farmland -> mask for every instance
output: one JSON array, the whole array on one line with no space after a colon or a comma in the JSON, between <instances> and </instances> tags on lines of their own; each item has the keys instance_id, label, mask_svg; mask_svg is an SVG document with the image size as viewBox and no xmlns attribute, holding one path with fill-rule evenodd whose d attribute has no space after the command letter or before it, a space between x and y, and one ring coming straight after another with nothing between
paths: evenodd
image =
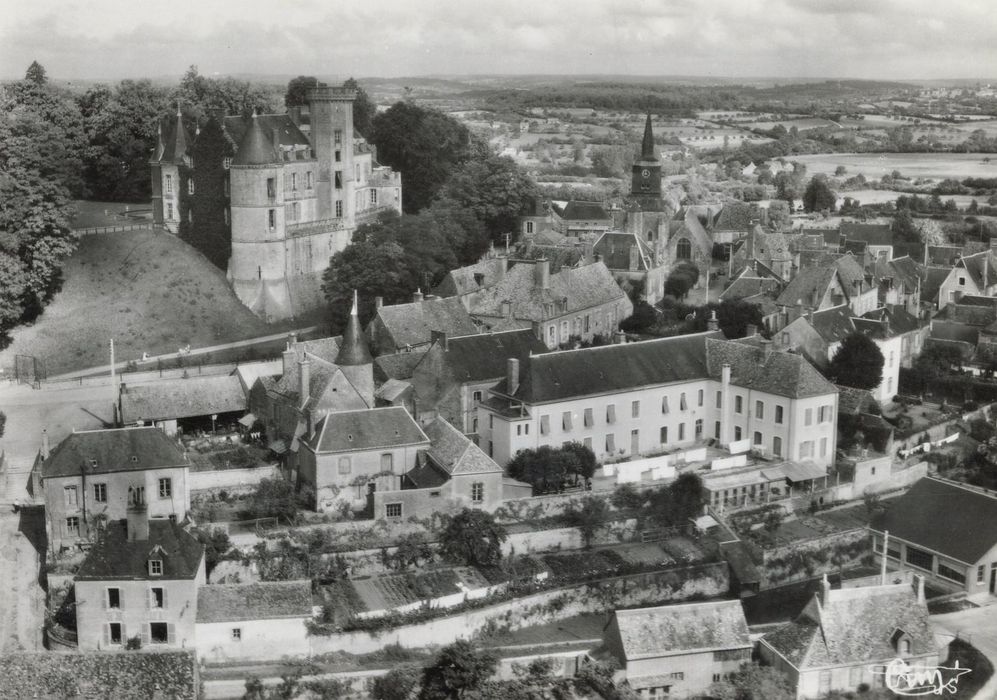
<instances>
[{"instance_id":1,"label":"farmland","mask_svg":"<svg viewBox=\"0 0 997 700\"><path fill-rule=\"evenodd\" d=\"M985 178L997 177L997 158L990 162L985 162L986 155L967 153L892 153L838 154L822 154L793 156L791 160L805 164L809 174L833 174L839 165L846 168L849 177L861 174L870 179L878 179L898 169L904 177L933 179L978 177Z\"/></svg>"}]
</instances>

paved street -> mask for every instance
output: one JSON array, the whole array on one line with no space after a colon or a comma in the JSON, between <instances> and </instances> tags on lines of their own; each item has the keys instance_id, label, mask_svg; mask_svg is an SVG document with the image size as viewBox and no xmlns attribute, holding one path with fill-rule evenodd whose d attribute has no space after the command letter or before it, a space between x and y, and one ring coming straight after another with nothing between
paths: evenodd
<instances>
[{"instance_id":1,"label":"paved street","mask_svg":"<svg viewBox=\"0 0 997 700\"><path fill-rule=\"evenodd\" d=\"M997 604L934 616L931 620L938 634L953 636L958 634L985 655L997 670ZM997 697L997 672L976 695L976 700L992 700Z\"/></svg>"},{"instance_id":2,"label":"paved street","mask_svg":"<svg viewBox=\"0 0 997 700\"><path fill-rule=\"evenodd\" d=\"M45 608L45 594L39 580L40 565L45 552L45 532L43 507L25 508L15 515L8 506L3 506L0 515L0 570L4 574L0 583L0 654L16 651L39 651L43 649L42 633Z\"/></svg>"}]
</instances>

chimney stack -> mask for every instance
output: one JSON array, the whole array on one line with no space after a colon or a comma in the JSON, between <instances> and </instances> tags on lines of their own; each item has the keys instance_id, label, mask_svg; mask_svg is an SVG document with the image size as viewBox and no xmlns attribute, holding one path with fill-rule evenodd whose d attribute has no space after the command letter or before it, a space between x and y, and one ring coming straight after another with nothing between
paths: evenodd
<instances>
[{"instance_id":1,"label":"chimney stack","mask_svg":"<svg viewBox=\"0 0 997 700\"><path fill-rule=\"evenodd\" d=\"M917 583L917 600L919 604L926 604L925 587L925 580L923 575L916 575Z\"/></svg>"},{"instance_id":2,"label":"chimney stack","mask_svg":"<svg viewBox=\"0 0 997 700\"><path fill-rule=\"evenodd\" d=\"M43 460L47 460L50 454L50 449L49 438L47 434L47 429L43 429L41 455Z\"/></svg>"},{"instance_id":3,"label":"chimney stack","mask_svg":"<svg viewBox=\"0 0 997 700\"><path fill-rule=\"evenodd\" d=\"M712 310L709 318L707 321L707 331L718 331L719 327L718 321L716 315L716 311Z\"/></svg>"},{"instance_id":4,"label":"chimney stack","mask_svg":"<svg viewBox=\"0 0 997 700\"><path fill-rule=\"evenodd\" d=\"M383 296L375 296L375 310L378 310L382 308L384 304L384 301Z\"/></svg>"},{"instance_id":5,"label":"chimney stack","mask_svg":"<svg viewBox=\"0 0 997 700\"><path fill-rule=\"evenodd\" d=\"M441 349L445 352L448 350L448 335L445 331L431 330L431 343L438 343Z\"/></svg>"},{"instance_id":6,"label":"chimney stack","mask_svg":"<svg viewBox=\"0 0 997 700\"><path fill-rule=\"evenodd\" d=\"M540 289L550 289L550 275L549 260L542 258L535 261L534 265L535 279L535 286Z\"/></svg>"},{"instance_id":7,"label":"chimney stack","mask_svg":"<svg viewBox=\"0 0 997 700\"><path fill-rule=\"evenodd\" d=\"M149 523L147 507L144 497L144 487L137 488L129 487L128 503L126 509L126 528L128 541L147 541L149 537Z\"/></svg>"},{"instance_id":8,"label":"chimney stack","mask_svg":"<svg viewBox=\"0 0 997 700\"><path fill-rule=\"evenodd\" d=\"M422 302L424 297L423 292L422 294L421 289L420 287L413 295L413 302Z\"/></svg>"},{"instance_id":9,"label":"chimney stack","mask_svg":"<svg viewBox=\"0 0 997 700\"><path fill-rule=\"evenodd\" d=\"M746 325L746 330L745 337L754 337L757 333L757 327L754 323L750 323Z\"/></svg>"},{"instance_id":10,"label":"chimney stack","mask_svg":"<svg viewBox=\"0 0 997 700\"><path fill-rule=\"evenodd\" d=\"M766 362L769 359L772 353L772 341L768 339L761 339L761 345L763 352L763 358Z\"/></svg>"},{"instance_id":11,"label":"chimney stack","mask_svg":"<svg viewBox=\"0 0 997 700\"><path fill-rule=\"evenodd\" d=\"M299 374L299 400L303 403L310 396L310 361L305 357L298 362Z\"/></svg>"},{"instance_id":12,"label":"chimney stack","mask_svg":"<svg viewBox=\"0 0 997 700\"><path fill-rule=\"evenodd\" d=\"M507 393L510 395L514 395L519 388L520 380L520 363L518 359L512 358L507 359Z\"/></svg>"},{"instance_id":13,"label":"chimney stack","mask_svg":"<svg viewBox=\"0 0 997 700\"><path fill-rule=\"evenodd\" d=\"M287 347L282 354L282 372L285 376L291 371L296 357L296 353L292 348L290 341Z\"/></svg>"},{"instance_id":14,"label":"chimney stack","mask_svg":"<svg viewBox=\"0 0 997 700\"><path fill-rule=\"evenodd\" d=\"M822 577L821 586L821 601L822 605L826 606L829 601L831 585L825 572Z\"/></svg>"}]
</instances>

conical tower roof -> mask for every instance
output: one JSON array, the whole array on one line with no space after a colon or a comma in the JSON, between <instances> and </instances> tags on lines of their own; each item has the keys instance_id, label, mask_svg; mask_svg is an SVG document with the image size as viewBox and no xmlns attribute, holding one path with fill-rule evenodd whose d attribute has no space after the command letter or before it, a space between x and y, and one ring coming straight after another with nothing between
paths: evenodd
<instances>
[{"instance_id":1,"label":"conical tower roof","mask_svg":"<svg viewBox=\"0 0 997 700\"><path fill-rule=\"evenodd\" d=\"M155 150L154 149L153 161L161 161L165 151L165 146L163 138L162 118L157 119L157 140Z\"/></svg>"},{"instance_id":2,"label":"conical tower roof","mask_svg":"<svg viewBox=\"0 0 997 700\"><path fill-rule=\"evenodd\" d=\"M371 364L373 360L361 328L358 316L357 294L355 290L353 303L349 319L340 348L334 363L341 366L351 366Z\"/></svg>"},{"instance_id":3,"label":"conical tower roof","mask_svg":"<svg viewBox=\"0 0 997 700\"><path fill-rule=\"evenodd\" d=\"M258 165L273 164L279 162L270 139L264 132L259 120L254 112L251 122L244 135L232 160L232 165Z\"/></svg>"},{"instance_id":4,"label":"conical tower roof","mask_svg":"<svg viewBox=\"0 0 997 700\"><path fill-rule=\"evenodd\" d=\"M658 161L655 150L651 119L650 114L647 114L642 142L641 155L640 161Z\"/></svg>"}]
</instances>

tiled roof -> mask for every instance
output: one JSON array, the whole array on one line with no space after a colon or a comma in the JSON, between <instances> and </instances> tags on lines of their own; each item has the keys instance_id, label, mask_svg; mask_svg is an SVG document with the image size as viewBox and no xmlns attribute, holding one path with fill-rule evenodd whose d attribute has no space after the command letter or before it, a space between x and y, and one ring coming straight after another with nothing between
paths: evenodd
<instances>
[{"instance_id":1,"label":"tiled roof","mask_svg":"<svg viewBox=\"0 0 997 700\"><path fill-rule=\"evenodd\" d=\"M374 358L375 379L382 382L389 379L402 380L407 380L411 378L415 368L423 358L427 348L424 346L413 350L383 355Z\"/></svg>"},{"instance_id":2,"label":"tiled roof","mask_svg":"<svg viewBox=\"0 0 997 700\"><path fill-rule=\"evenodd\" d=\"M86 465L88 475L120 471L135 471L168 467L187 466L188 462L176 442L157 427L138 427L87 431L71 433L53 449L42 468L42 477L79 476L81 465Z\"/></svg>"},{"instance_id":3,"label":"tiled roof","mask_svg":"<svg viewBox=\"0 0 997 700\"><path fill-rule=\"evenodd\" d=\"M196 623L212 623L270 619L297 618L310 618L312 614L311 580L261 582L242 584L215 584L198 587Z\"/></svg>"},{"instance_id":4,"label":"tiled roof","mask_svg":"<svg viewBox=\"0 0 997 700\"><path fill-rule=\"evenodd\" d=\"M961 258L957 266L965 268L980 289L986 286L997 284L997 269L994 265L993 259L989 250Z\"/></svg>"},{"instance_id":5,"label":"tiled roof","mask_svg":"<svg viewBox=\"0 0 997 700\"><path fill-rule=\"evenodd\" d=\"M81 565L76 576L76 580L172 580L193 579L197 575L203 556L203 547L195 538L170 519L149 519L149 540L128 540L126 520L108 522L98 541L92 548ZM149 576L149 559L161 559L163 572L161 576Z\"/></svg>"},{"instance_id":6,"label":"tiled roof","mask_svg":"<svg viewBox=\"0 0 997 700\"><path fill-rule=\"evenodd\" d=\"M852 312L850 307L846 305L841 305L832 308L814 312L811 316L807 317L809 323L828 344L839 342L856 330L852 318Z\"/></svg>"},{"instance_id":7,"label":"tiled roof","mask_svg":"<svg viewBox=\"0 0 997 700\"><path fill-rule=\"evenodd\" d=\"M195 376L187 378L162 380L146 384L122 385L121 398L122 418L125 422L183 418L246 410L247 400L239 377L235 375L213 375L209 376Z\"/></svg>"},{"instance_id":8,"label":"tiled roof","mask_svg":"<svg viewBox=\"0 0 997 700\"><path fill-rule=\"evenodd\" d=\"M992 312L997 311L997 297L993 297L978 295L963 295L956 304L959 306L968 306L983 307L988 309Z\"/></svg>"},{"instance_id":9,"label":"tiled roof","mask_svg":"<svg viewBox=\"0 0 997 700\"><path fill-rule=\"evenodd\" d=\"M566 220L588 221L597 220L604 221L610 219L610 216L601 203L572 200L568 202L561 213L561 217Z\"/></svg>"},{"instance_id":10,"label":"tiled roof","mask_svg":"<svg viewBox=\"0 0 997 700\"><path fill-rule=\"evenodd\" d=\"M974 564L997 544L997 496L962 484L929 477L925 477L916 482L907 493L892 501L887 510L873 519L870 527L879 532L888 530L891 536L934 551L967 564Z\"/></svg>"},{"instance_id":11,"label":"tiled roof","mask_svg":"<svg viewBox=\"0 0 997 700\"><path fill-rule=\"evenodd\" d=\"M531 261L546 258L549 262L551 271L555 272L564 267L573 267L585 263L585 247L579 242L557 244L535 244L531 246L520 246L515 253L515 259L509 262L514 265L516 261ZM565 239L573 241L576 239Z\"/></svg>"},{"instance_id":12,"label":"tiled roof","mask_svg":"<svg viewBox=\"0 0 997 700\"><path fill-rule=\"evenodd\" d=\"M261 132L265 138L265 146L271 150L278 146L311 146L309 139L294 123L289 114L267 114L255 116L255 120ZM244 118L240 116L226 116L223 121L223 127L225 131L235 144L240 144L254 118ZM275 132L277 137L277 144L272 143Z\"/></svg>"},{"instance_id":13,"label":"tiled roof","mask_svg":"<svg viewBox=\"0 0 997 700\"><path fill-rule=\"evenodd\" d=\"M853 241L864 241L866 244L876 246L887 246L892 245L893 236L889 224L868 224L843 221L840 226L841 235L846 239Z\"/></svg>"},{"instance_id":14,"label":"tiled roof","mask_svg":"<svg viewBox=\"0 0 997 700\"><path fill-rule=\"evenodd\" d=\"M654 263L653 251L639 236L633 233L614 231L607 231L601 235L594 245L594 252L602 256L602 260L610 270L630 270L631 248L636 247L637 251L636 269L643 271L650 269Z\"/></svg>"},{"instance_id":15,"label":"tiled roof","mask_svg":"<svg viewBox=\"0 0 997 700\"><path fill-rule=\"evenodd\" d=\"M500 378L505 375L508 359L513 358L523 360L531 355L537 355L547 352L547 346L530 330L521 330L487 333L458 337L448 339L445 358L454 379L459 382L477 382Z\"/></svg>"},{"instance_id":16,"label":"tiled roof","mask_svg":"<svg viewBox=\"0 0 997 700\"><path fill-rule=\"evenodd\" d=\"M951 341L967 343L975 347L977 345L979 337L979 327L957 322L944 322L934 321L931 326L929 333L929 338L933 340Z\"/></svg>"},{"instance_id":17,"label":"tiled roof","mask_svg":"<svg viewBox=\"0 0 997 700\"><path fill-rule=\"evenodd\" d=\"M777 651L795 667L802 670L833 666L843 666L889 660L900 656L893 643L896 632L901 631L911 643L911 655L933 654L937 648L925 603L918 601L915 592L908 583L885 585L829 590L817 594L796 620L764 636L763 643Z\"/></svg>"},{"instance_id":18,"label":"tiled roof","mask_svg":"<svg viewBox=\"0 0 997 700\"><path fill-rule=\"evenodd\" d=\"M757 259L763 262L777 260L787 260L791 258L790 244L785 235L779 232L766 231L759 226L754 226L746 238L746 254L749 259Z\"/></svg>"},{"instance_id":19,"label":"tiled roof","mask_svg":"<svg viewBox=\"0 0 997 700\"><path fill-rule=\"evenodd\" d=\"M836 257L833 263L837 269L840 277L845 287L849 293L855 293L857 283L859 290L865 290L869 288L866 278L865 271L862 266L851 253L846 253Z\"/></svg>"},{"instance_id":20,"label":"tiled roof","mask_svg":"<svg viewBox=\"0 0 997 700\"><path fill-rule=\"evenodd\" d=\"M563 268L558 272L549 274L549 288L541 288L536 281L535 265L539 264L517 264L495 285L470 295L470 307L472 315L503 317L502 302L511 302L512 318L533 321L552 317L547 311L549 304L554 306L553 317L588 309L618 300L625 300L626 296L604 263L599 262L575 268ZM467 335L473 331L455 332L452 335ZM566 309L560 304L566 301Z\"/></svg>"},{"instance_id":21,"label":"tiled roof","mask_svg":"<svg viewBox=\"0 0 997 700\"><path fill-rule=\"evenodd\" d=\"M839 391L838 406L838 414L856 415L867 412L871 406L878 406L878 403L870 391L841 385L836 385Z\"/></svg>"},{"instance_id":22,"label":"tiled roof","mask_svg":"<svg viewBox=\"0 0 997 700\"><path fill-rule=\"evenodd\" d=\"M316 426L314 435L306 441L316 453L341 452L353 452L426 443L429 439L403 407L392 406L365 410L332 412L323 417Z\"/></svg>"},{"instance_id":23,"label":"tiled roof","mask_svg":"<svg viewBox=\"0 0 997 700\"><path fill-rule=\"evenodd\" d=\"M891 337L918 330L920 326L918 319L907 311L902 305L888 305L870 311L864 314L863 318L887 323L888 331L887 336Z\"/></svg>"},{"instance_id":24,"label":"tiled roof","mask_svg":"<svg viewBox=\"0 0 997 700\"><path fill-rule=\"evenodd\" d=\"M836 387L823 377L813 365L800 355L763 349L744 341L726 341L708 337L706 345L710 376L719 379L723 364L731 364L731 382L737 386L791 398L803 398L837 393Z\"/></svg>"},{"instance_id":25,"label":"tiled roof","mask_svg":"<svg viewBox=\"0 0 997 700\"><path fill-rule=\"evenodd\" d=\"M341 370L334 364L305 352L304 357L309 361L309 392L307 397L300 397L300 365L296 362L269 387L274 391L282 395L299 408L303 408L307 400L318 401L334 378Z\"/></svg>"},{"instance_id":26,"label":"tiled roof","mask_svg":"<svg viewBox=\"0 0 997 700\"><path fill-rule=\"evenodd\" d=\"M441 331L453 336L475 334L478 329L460 300L455 297L448 297L380 307L374 322L379 321L392 339L395 347L402 348L408 345L419 345L430 341L432 331Z\"/></svg>"},{"instance_id":27,"label":"tiled roof","mask_svg":"<svg viewBox=\"0 0 997 700\"><path fill-rule=\"evenodd\" d=\"M460 296L493 285L504 276L508 263L507 259L503 257L497 257L484 260L471 265L451 270L437 287L433 289L433 293L442 297Z\"/></svg>"},{"instance_id":28,"label":"tiled roof","mask_svg":"<svg viewBox=\"0 0 997 700\"><path fill-rule=\"evenodd\" d=\"M778 281L770 277L765 278L743 275L733 281L729 287L723 291L720 297L721 300L730 299L739 299L756 295L757 294L767 294L778 295L781 286Z\"/></svg>"},{"instance_id":29,"label":"tiled roof","mask_svg":"<svg viewBox=\"0 0 997 700\"><path fill-rule=\"evenodd\" d=\"M865 256L869 245L864 241L844 239L842 246L842 250L857 256Z\"/></svg>"},{"instance_id":30,"label":"tiled roof","mask_svg":"<svg viewBox=\"0 0 997 700\"><path fill-rule=\"evenodd\" d=\"M502 468L474 443L443 418L437 418L424 429L431 442L427 452L436 465L451 475L502 472Z\"/></svg>"},{"instance_id":31,"label":"tiled roof","mask_svg":"<svg viewBox=\"0 0 997 700\"><path fill-rule=\"evenodd\" d=\"M617 610L614 614L619 631L622 648L627 661L660 657L702 651L748 648L752 646L742 606L739 600L671 605L631 610Z\"/></svg>"},{"instance_id":32,"label":"tiled roof","mask_svg":"<svg viewBox=\"0 0 997 700\"><path fill-rule=\"evenodd\" d=\"M918 263L908 256L898 257L888 263L893 269L897 281L902 282L908 291L915 291L921 276L921 267Z\"/></svg>"},{"instance_id":33,"label":"tiled roof","mask_svg":"<svg viewBox=\"0 0 997 700\"><path fill-rule=\"evenodd\" d=\"M816 292L818 304L822 299L837 273L837 269L833 264L819 267L801 269L777 299L776 303L782 306L794 306L800 301L805 307L814 305L813 299ZM852 290L846 290L847 295Z\"/></svg>"},{"instance_id":34,"label":"tiled roof","mask_svg":"<svg viewBox=\"0 0 997 700\"><path fill-rule=\"evenodd\" d=\"M744 202L725 202L712 224L711 231L748 231L753 225L753 221L760 219L760 215L756 207Z\"/></svg>"},{"instance_id":35,"label":"tiled roof","mask_svg":"<svg viewBox=\"0 0 997 700\"><path fill-rule=\"evenodd\" d=\"M409 390L413 388L409 382L395 379L389 379L379 387L375 393L375 397L384 401L393 402Z\"/></svg>"},{"instance_id":36,"label":"tiled roof","mask_svg":"<svg viewBox=\"0 0 997 700\"><path fill-rule=\"evenodd\" d=\"M924 280L922 284L920 300L923 302L936 302L939 294L940 287L947 279L952 272L952 267L929 267L925 268L924 276Z\"/></svg>"},{"instance_id":37,"label":"tiled roof","mask_svg":"<svg viewBox=\"0 0 997 700\"><path fill-rule=\"evenodd\" d=\"M952 267L963 254L962 248L958 246L939 246L927 245L927 253L928 265L935 266Z\"/></svg>"}]
</instances>

